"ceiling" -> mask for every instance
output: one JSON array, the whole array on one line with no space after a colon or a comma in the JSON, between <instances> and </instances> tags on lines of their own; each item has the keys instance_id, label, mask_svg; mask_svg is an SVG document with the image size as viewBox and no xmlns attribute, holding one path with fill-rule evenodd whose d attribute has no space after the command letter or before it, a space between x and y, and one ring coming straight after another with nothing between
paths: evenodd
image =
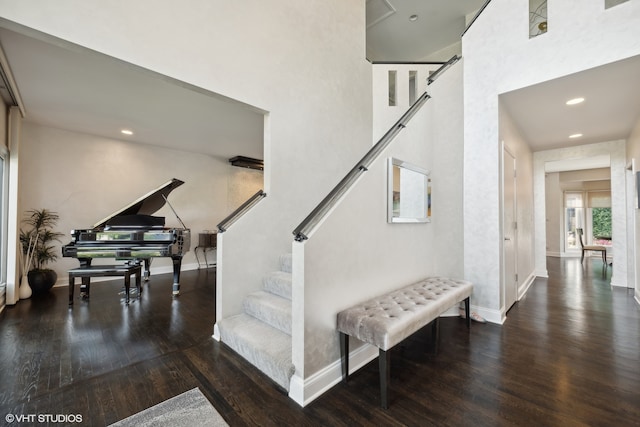
<instances>
[{"instance_id":1,"label":"ceiling","mask_svg":"<svg viewBox=\"0 0 640 427\"><path fill-rule=\"evenodd\" d=\"M640 86L637 82L640 75L640 56L630 58L510 92L500 96L501 101L516 123L520 131L535 151L623 139L627 138L640 117ZM586 100L580 104L569 106L565 104L567 100L582 96ZM575 134L583 134L574 140L568 137Z\"/></svg>"},{"instance_id":2,"label":"ceiling","mask_svg":"<svg viewBox=\"0 0 640 427\"><path fill-rule=\"evenodd\" d=\"M537 151L627 138L640 116L640 86L637 82L640 71L640 56L503 94L500 98L518 128L533 150ZM367 52L370 60L384 62L399 61L418 62L457 42L464 31L466 18L470 21L484 4L485 0L367 0ZM585 97L585 102L570 108L565 104L567 100L578 96ZM587 163L569 164L563 167L584 168ZM572 139L568 136L581 132L583 137ZM411 15L419 15L416 21L408 20ZM596 167L605 167L599 162L590 162ZM437 60L444 61L450 58L444 57Z\"/></svg>"},{"instance_id":3,"label":"ceiling","mask_svg":"<svg viewBox=\"0 0 640 427\"><path fill-rule=\"evenodd\" d=\"M27 121L113 139L118 139L200 153L227 159L237 155L263 159L263 112L249 106L72 44L32 31L27 35L5 28L0 20L0 44L4 51L24 104ZM636 76L640 75L640 56L501 95L501 99L521 132L534 151L626 138L640 115L640 88ZM367 0L367 50L370 60L390 62L417 62L459 41L467 20L484 4L485 0ZM586 102L568 109L564 101L575 96L583 96ZM129 137L120 133L121 128L129 128L135 133ZM583 133L581 138L570 140L568 134ZM418 15L415 21L408 20L411 15Z\"/></svg>"},{"instance_id":4,"label":"ceiling","mask_svg":"<svg viewBox=\"0 0 640 427\"><path fill-rule=\"evenodd\" d=\"M386 62L423 61L428 58L434 61L446 61L452 56L432 58L433 54L458 42L465 28L467 15L473 17L486 0L367 0L366 6L367 40L367 58L373 62ZM411 16L416 16L416 20L410 20Z\"/></svg>"},{"instance_id":5,"label":"ceiling","mask_svg":"<svg viewBox=\"0 0 640 427\"><path fill-rule=\"evenodd\" d=\"M26 111L25 120L43 125L104 137L205 154L226 159L239 155L263 159L263 112L243 104L95 52L84 48L40 35L35 38L0 27L0 41L16 83ZM125 128L134 132L128 137L120 132Z\"/></svg>"}]
</instances>

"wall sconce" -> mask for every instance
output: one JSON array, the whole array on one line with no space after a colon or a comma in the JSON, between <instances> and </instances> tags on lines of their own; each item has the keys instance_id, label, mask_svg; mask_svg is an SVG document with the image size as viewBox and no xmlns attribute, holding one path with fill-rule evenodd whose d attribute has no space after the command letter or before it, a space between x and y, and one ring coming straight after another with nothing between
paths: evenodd
<instances>
[{"instance_id":1,"label":"wall sconce","mask_svg":"<svg viewBox=\"0 0 640 427\"><path fill-rule=\"evenodd\" d=\"M228 160L232 166L241 167L258 170L264 170L264 160L257 159L241 156L236 156Z\"/></svg>"}]
</instances>

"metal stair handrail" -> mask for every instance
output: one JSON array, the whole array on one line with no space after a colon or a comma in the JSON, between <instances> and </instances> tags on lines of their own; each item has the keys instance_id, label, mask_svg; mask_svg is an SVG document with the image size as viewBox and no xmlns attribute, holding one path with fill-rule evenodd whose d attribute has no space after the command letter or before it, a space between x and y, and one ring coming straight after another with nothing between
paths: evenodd
<instances>
[{"instance_id":1,"label":"metal stair handrail","mask_svg":"<svg viewBox=\"0 0 640 427\"><path fill-rule=\"evenodd\" d=\"M363 173L367 171L371 163L378 158L381 153L391 142L395 137L407 124L426 102L431 97L426 91L415 101L403 115L385 134L356 164L338 184L331 191L293 231L295 241L301 242L308 239L311 232L316 226L328 213L333 208L337 202L352 186L361 175ZM455 54L450 60L445 63L428 77L428 86L445 70L457 62L461 58Z\"/></svg>"},{"instance_id":2,"label":"metal stair handrail","mask_svg":"<svg viewBox=\"0 0 640 427\"><path fill-rule=\"evenodd\" d=\"M492 0L486 0L485 2L471 20L462 33L460 37L464 36L465 34L469 29L475 22L479 16L480 16L491 1Z\"/></svg>"},{"instance_id":3,"label":"metal stair handrail","mask_svg":"<svg viewBox=\"0 0 640 427\"><path fill-rule=\"evenodd\" d=\"M252 196L240 206L224 219L217 225L218 231L220 233L227 231L229 227L248 211L262 199L268 195L261 189Z\"/></svg>"}]
</instances>

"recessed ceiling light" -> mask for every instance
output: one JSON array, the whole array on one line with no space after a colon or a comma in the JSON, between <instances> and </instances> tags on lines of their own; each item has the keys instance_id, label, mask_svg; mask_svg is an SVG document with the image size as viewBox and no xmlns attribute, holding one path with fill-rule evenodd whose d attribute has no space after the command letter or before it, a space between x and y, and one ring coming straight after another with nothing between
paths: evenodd
<instances>
[{"instance_id":1,"label":"recessed ceiling light","mask_svg":"<svg viewBox=\"0 0 640 427\"><path fill-rule=\"evenodd\" d=\"M568 137L570 138L578 138L583 136L583 134L579 133L575 133L577 134L573 134Z\"/></svg>"},{"instance_id":2,"label":"recessed ceiling light","mask_svg":"<svg viewBox=\"0 0 640 427\"><path fill-rule=\"evenodd\" d=\"M585 99L582 97L578 97L568 100L566 103L566 105L574 105L582 103Z\"/></svg>"},{"instance_id":3,"label":"recessed ceiling light","mask_svg":"<svg viewBox=\"0 0 640 427\"><path fill-rule=\"evenodd\" d=\"M128 129L122 129L121 132L122 134L129 135L133 135L133 131L132 131Z\"/></svg>"},{"instance_id":4,"label":"recessed ceiling light","mask_svg":"<svg viewBox=\"0 0 640 427\"><path fill-rule=\"evenodd\" d=\"M410 16L409 19L412 22L416 21L418 19L418 15L416 14L414 14Z\"/></svg>"}]
</instances>

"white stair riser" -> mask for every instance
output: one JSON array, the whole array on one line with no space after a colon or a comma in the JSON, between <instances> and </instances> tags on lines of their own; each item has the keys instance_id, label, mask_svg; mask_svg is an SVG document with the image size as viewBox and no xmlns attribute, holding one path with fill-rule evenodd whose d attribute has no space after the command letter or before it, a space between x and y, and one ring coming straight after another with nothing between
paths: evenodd
<instances>
[{"instance_id":1,"label":"white stair riser","mask_svg":"<svg viewBox=\"0 0 640 427\"><path fill-rule=\"evenodd\" d=\"M271 272L263 278L263 291L255 292L246 296L243 301L244 313L217 321L217 325L219 329L221 341L226 344L282 387L289 392L289 384L295 370L292 361L291 327L292 319L291 295L292 290L291 255L284 255L279 258L281 271Z\"/></svg>"},{"instance_id":2,"label":"white stair riser","mask_svg":"<svg viewBox=\"0 0 640 427\"><path fill-rule=\"evenodd\" d=\"M282 297L291 300L292 286L292 274L280 271L279 271L270 273L263 278L263 289L266 291Z\"/></svg>"},{"instance_id":3,"label":"white stair riser","mask_svg":"<svg viewBox=\"0 0 640 427\"><path fill-rule=\"evenodd\" d=\"M292 273L292 255L290 254L280 255L280 270L288 273Z\"/></svg>"},{"instance_id":4,"label":"white stair riser","mask_svg":"<svg viewBox=\"0 0 640 427\"><path fill-rule=\"evenodd\" d=\"M219 321L219 328L222 341L269 377L275 382L288 391L290 379L295 370L291 360L291 337L276 329L271 327L256 319L246 314L241 314Z\"/></svg>"},{"instance_id":5,"label":"white stair riser","mask_svg":"<svg viewBox=\"0 0 640 427\"><path fill-rule=\"evenodd\" d=\"M243 300L244 312L291 336L291 301L273 294L261 291L250 294Z\"/></svg>"}]
</instances>

